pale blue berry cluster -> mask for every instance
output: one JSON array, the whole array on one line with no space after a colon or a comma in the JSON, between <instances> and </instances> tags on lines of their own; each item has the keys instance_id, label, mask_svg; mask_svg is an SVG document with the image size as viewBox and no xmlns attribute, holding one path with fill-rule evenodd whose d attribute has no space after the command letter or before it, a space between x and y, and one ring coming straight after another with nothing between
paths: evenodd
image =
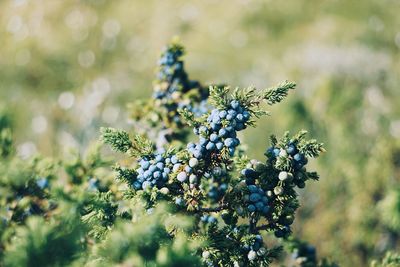
<instances>
[{"instance_id":1,"label":"pale blue berry cluster","mask_svg":"<svg viewBox=\"0 0 400 267\"><path fill-rule=\"evenodd\" d=\"M133 182L133 187L137 190L143 189L144 190L148 188L148 187L152 187L156 186L160 188L165 185L168 180L169 175L171 171L172 157L164 157L160 154L156 154L151 158L142 158L139 163L140 167L136 170L137 174L137 180Z\"/></svg>"},{"instance_id":2,"label":"pale blue berry cluster","mask_svg":"<svg viewBox=\"0 0 400 267\"><path fill-rule=\"evenodd\" d=\"M290 160L290 165L288 170L283 170L279 173L278 178L279 180L287 183L292 182L300 188L302 188L305 186L306 176L304 175L305 169L305 165L309 162L306 156L300 152L295 142L289 142L286 146L282 148L274 147L270 147L267 151L267 156L269 156L271 161L279 160L287 158ZM281 187L275 189L275 194L279 195Z\"/></svg>"},{"instance_id":3,"label":"pale blue berry cluster","mask_svg":"<svg viewBox=\"0 0 400 267\"><path fill-rule=\"evenodd\" d=\"M205 99L201 101L196 105L193 105L188 107L188 110L193 113L195 117L199 117L205 114L210 110L210 106L208 103L207 99Z\"/></svg>"},{"instance_id":4,"label":"pale blue berry cluster","mask_svg":"<svg viewBox=\"0 0 400 267\"><path fill-rule=\"evenodd\" d=\"M257 177L257 173L252 169L249 168L242 170L242 175L246 178L246 182L248 194L243 197L247 204L247 208L248 212L260 214L266 216L270 209L269 204L268 206L269 200L265 191L259 186L255 184L255 178Z\"/></svg>"},{"instance_id":5,"label":"pale blue berry cluster","mask_svg":"<svg viewBox=\"0 0 400 267\"><path fill-rule=\"evenodd\" d=\"M170 120L178 125L182 123L181 118L177 111L180 110L186 109L191 112L196 116L200 116L208 112L209 108L207 103L208 91L201 87L200 83L198 81L190 80L184 69L184 63L182 59L184 52L182 46L175 44L170 44L162 54L158 64L159 65L157 79L154 89L153 98L161 102L166 109ZM187 95L189 91L194 92Z\"/></svg>"},{"instance_id":6,"label":"pale blue berry cluster","mask_svg":"<svg viewBox=\"0 0 400 267\"><path fill-rule=\"evenodd\" d=\"M100 185L100 181L97 179L93 177L89 179L87 189L89 191L94 191L98 190Z\"/></svg>"},{"instance_id":7,"label":"pale blue berry cluster","mask_svg":"<svg viewBox=\"0 0 400 267\"><path fill-rule=\"evenodd\" d=\"M257 257L265 255L266 251L266 250L263 246L263 240L262 236L258 234L259 235L256 235L254 242L250 245L245 245L243 246L243 250L248 253L247 256L249 260L250 261L254 261L258 258Z\"/></svg>"},{"instance_id":8,"label":"pale blue berry cluster","mask_svg":"<svg viewBox=\"0 0 400 267\"><path fill-rule=\"evenodd\" d=\"M193 185L197 184L198 180L198 178L194 171L194 168L199 164L199 160L196 158L190 158L187 164L185 164L179 160L176 156L172 157L173 168L173 172L177 172L177 176L176 177L178 181L183 183L188 181L189 179L189 183Z\"/></svg>"},{"instance_id":9,"label":"pale blue berry cluster","mask_svg":"<svg viewBox=\"0 0 400 267\"><path fill-rule=\"evenodd\" d=\"M171 98L171 94L176 91L180 90L183 82L187 80L187 74L184 72L182 59L181 61L180 58L183 54L183 50L178 47L172 46L166 48L159 61L159 71L157 77L160 82L165 82L169 85L165 88L160 86L154 93L154 98L158 99L167 98Z\"/></svg>"},{"instance_id":10,"label":"pale blue berry cluster","mask_svg":"<svg viewBox=\"0 0 400 267\"><path fill-rule=\"evenodd\" d=\"M259 187L255 185L249 185L247 186L249 193L250 194L246 195L245 194L245 199L248 205L247 206L247 210L250 212L254 212L259 213L263 215L267 215L270 209L268 205L268 198L265 193L264 190Z\"/></svg>"},{"instance_id":11,"label":"pale blue berry cluster","mask_svg":"<svg viewBox=\"0 0 400 267\"><path fill-rule=\"evenodd\" d=\"M276 158L283 157L289 157L292 161L292 168L296 170L300 170L302 167L308 163L308 159L305 156L305 155L299 152L296 146L296 144L291 142L284 148L271 147L267 150L272 156Z\"/></svg>"},{"instance_id":12,"label":"pale blue berry cluster","mask_svg":"<svg viewBox=\"0 0 400 267\"><path fill-rule=\"evenodd\" d=\"M194 133L200 136L198 143L190 148L189 152L193 153L193 156L199 159L204 158L208 158L211 153L215 152L220 153L225 147L231 156L235 153L235 149L241 143L237 137L237 131L240 131L246 128L246 123L250 118L250 113L240 105L239 101L233 100L230 104L229 108L223 109L213 109L207 120L208 126L203 125L194 129Z\"/></svg>"},{"instance_id":13,"label":"pale blue berry cluster","mask_svg":"<svg viewBox=\"0 0 400 267\"><path fill-rule=\"evenodd\" d=\"M157 78L159 86L156 86L155 91L153 97L156 99L169 99L173 98L173 93L178 91L182 92L186 92L193 88L198 88L200 84L196 81L192 81L188 79L188 76L184 69L184 63L182 59L184 52L181 46L172 44L168 46L162 54L160 59L158 63L159 67Z\"/></svg>"}]
</instances>

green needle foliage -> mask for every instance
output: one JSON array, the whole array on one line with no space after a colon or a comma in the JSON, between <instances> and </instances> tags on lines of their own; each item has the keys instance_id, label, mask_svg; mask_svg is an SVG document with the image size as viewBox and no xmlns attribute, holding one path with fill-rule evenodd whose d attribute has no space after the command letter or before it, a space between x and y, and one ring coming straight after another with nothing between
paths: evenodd
<instances>
[{"instance_id":1,"label":"green needle foliage","mask_svg":"<svg viewBox=\"0 0 400 267\"><path fill-rule=\"evenodd\" d=\"M65 266L70 264L80 257L80 253L85 250L82 241L84 237L84 230L83 226L80 222L78 217L72 221L67 215L67 217L47 224L43 218L37 217L32 217L27 220L26 225L16 228L15 239L7 248L7 252L4 261L5 266Z\"/></svg>"},{"instance_id":2,"label":"green needle foliage","mask_svg":"<svg viewBox=\"0 0 400 267\"><path fill-rule=\"evenodd\" d=\"M373 261L371 265L371 267L393 267L400 266L400 255L394 253L388 252L385 257L381 262Z\"/></svg>"},{"instance_id":3,"label":"green needle foliage","mask_svg":"<svg viewBox=\"0 0 400 267\"><path fill-rule=\"evenodd\" d=\"M299 191L311 181L318 181L319 175L308 167L308 161L325 153L324 145L313 139L308 139L305 129L293 135L286 131L281 137L270 136L261 159L249 159L241 139L241 131L257 126L258 119L268 114L263 103L270 105L281 103L296 86L293 82L286 81L262 91L252 87L232 89L228 86L212 85L207 89L198 82L191 81L183 67L183 47L175 42L165 48L160 60L153 97L147 101L141 101L130 107L135 127L127 131L110 128L101 128L101 141L126 157L118 163L102 156L101 145L95 144L82 153L74 153L64 159L36 157L26 160L16 157L13 143L11 118L3 111L0 116L0 266L219 266L268 266L273 263L289 266L312 267L335 267L339 265L326 259L318 259L316 247L296 237L292 230L301 201ZM398 230L399 193L396 187L380 201L382 219L388 229L394 233ZM375 261L370 266L399 266L398 254L389 253L381 262Z\"/></svg>"},{"instance_id":4,"label":"green needle foliage","mask_svg":"<svg viewBox=\"0 0 400 267\"><path fill-rule=\"evenodd\" d=\"M190 128L197 136L197 141L191 142L183 139L177 144L173 139L162 144L156 140L158 127L147 133L147 139L138 135L131 139L126 132L110 128L102 129L102 141L118 152L126 153L134 160L133 165L123 167L119 166L115 167L118 179L127 185L123 195L126 200L144 204L145 210L150 211L160 202L167 202L175 208L169 214L184 215L193 218L196 226L187 233L205 242L194 253L202 257L203 264L210 266L267 266L281 254L282 249L279 245L279 240L288 238L291 234L291 225L295 218L295 211L300 205L295 187L303 188L307 180L318 180L317 174L304 168L309 158L318 157L324 150L321 144L314 140L306 140L306 130L292 136L287 133L281 138L271 137L271 146L266 151L264 161L248 160L239 148L241 143L237 133L251 126L256 126L256 120L267 113L261 105L264 101L270 105L281 102L296 85L291 82L285 81L277 86L263 90L252 88L230 90L228 86L210 86L207 112L198 115L190 108L199 104L194 100L178 110L180 127L172 130L178 135L186 135ZM155 99L161 98L163 104L158 109L166 108L177 90L158 92L158 86L155 90ZM172 45L162 56L161 61L178 50ZM176 63L171 59L172 67ZM137 118L144 122L146 118ZM274 238L268 233L274 233Z\"/></svg>"},{"instance_id":5,"label":"green needle foliage","mask_svg":"<svg viewBox=\"0 0 400 267\"><path fill-rule=\"evenodd\" d=\"M113 266L117 265L130 266L198 266L201 260L193 254L198 246L191 239L183 233L192 223L186 218L181 216L177 217L172 217L166 213L167 206L162 205L149 214L141 215L139 220L135 222L118 221L113 229L102 243L95 248L96 253L95 258L97 258L88 265L99 266Z\"/></svg>"}]
</instances>

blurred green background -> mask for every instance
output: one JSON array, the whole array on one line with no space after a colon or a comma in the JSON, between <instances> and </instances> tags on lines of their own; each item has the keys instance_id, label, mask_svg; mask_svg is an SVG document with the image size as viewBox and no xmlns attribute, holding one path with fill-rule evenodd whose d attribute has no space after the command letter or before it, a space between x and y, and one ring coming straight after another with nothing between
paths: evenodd
<instances>
[{"instance_id":1,"label":"blurred green background","mask_svg":"<svg viewBox=\"0 0 400 267\"><path fill-rule=\"evenodd\" d=\"M312 136L325 143L328 152L312 165L321 175L321 181L313 184L301 193L303 206L296 221L296 235L316 245L320 256L331 257L344 266L364 266L373 258L382 256L386 251L400 249L400 15L400 2L396 0L339 0L325 1L309 0L287 1L236 0L170 1L138 0L132 1L80 0L59 1L49 0L0 0L0 103L14 113L18 154L23 158L38 152L51 156L61 156L72 147L83 151L92 140L98 139L98 127L106 125L127 128L128 115L125 107L129 102L150 96L157 58L162 48L176 34L187 49L186 68L191 78L200 80L203 84L220 83L243 87L253 85L259 88L269 87L285 79L296 81L299 86L284 104L271 108L272 116L260 121L258 127L247 131L245 136L251 156L261 160L271 133L281 134L286 130L308 129Z\"/></svg>"}]
</instances>

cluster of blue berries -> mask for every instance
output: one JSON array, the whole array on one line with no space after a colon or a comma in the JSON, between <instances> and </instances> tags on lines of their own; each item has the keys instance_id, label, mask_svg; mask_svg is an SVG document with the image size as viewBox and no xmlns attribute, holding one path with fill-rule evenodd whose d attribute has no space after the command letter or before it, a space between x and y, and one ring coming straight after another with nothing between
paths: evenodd
<instances>
[{"instance_id":1,"label":"cluster of blue berries","mask_svg":"<svg viewBox=\"0 0 400 267\"><path fill-rule=\"evenodd\" d=\"M269 204L269 200L267 196L265 191L259 186L255 185L255 178L257 177L257 173L254 169L247 168L242 171L242 175L246 178L246 182L247 188L249 193L244 196L244 200L246 201L247 205L247 210L252 213L255 212L266 216L270 210Z\"/></svg>"},{"instance_id":2,"label":"cluster of blue berries","mask_svg":"<svg viewBox=\"0 0 400 267\"><path fill-rule=\"evenodd\" d=\"M276 237L281 238L287 236L290 232L290 226L293 222L294 218L291 214L293 211L288 203L286 203L288 206L278 213L273 213L270 207L272 202L274 202L275 196L279 196L284 192L284 188L279 185L279 179L277 178L268 181L264 186L268 187L265 192L259 185L256 185L255 181L260 177L260 173L249 166L246 169L242 170L242 174L245 178L245 182L248 193L244 195L244 199L246 202L248 212L259 214L266 217L270 220L272 215L274 218L274 232ZM256 169L262 168L263 164L254 161L251 166L255 166ZM239 209L239 214L243 215L242 209ZM290 173L284 171L285 175L290 175ZM273 188L273 193L269 190ZM283 172L279 173L281 177Z\"/></svg>"},{"instance_id":3,"label":"cluster of blue berries","mask_svg":"<svg viewBox=\"0 0 400 267\"><path fill-rule=\"evenodd\" d=\"M228 149L230 155L233 156L235 149L240 143L239 139L237 137L237 132L246 128L246 123L250 118L250 113L240 105L239 101L233 100L230 104L230 108L221 110L219 109L213 109L207 120L209 127L203 125L194 129L194 133L200 136L198 144L191 146L189 151L197 158L206 158L213 152L221 152L224 148ZM226 122L223 127L224 120Z\"/></svg>"},{"instance_id":4,"label":"cluster of blue berries","mask_svg":"<svg viewBox=\"0 0 400 267\"><path fill-rule=\"evenodd\" d=\"M191 185L196 185L198 182L198 178L196 174L195 173L195 169L198 165L199 164L199 160L198 159L193 157L194 158L189 159L188 163L184 164L177 159L174 155L172 162L174 164L173 169L173 171L178 173L176 177L178 181L183 183L187 181L188 180Z\"/></svg>"},{"instance_id":5,"label":"cluster of blue berries","mask_svg":"<svg viewBox=\"0 0 400 267\"><path fill-rule=\"evenodd\" d=\"M157 77L159 85L160 86L156 86L155 91L153 97L156 99L169 99L173 98L173 93L179 91L186 92L193 88L199 87L199 83L196 81L190 81L187 74L184 69L184 63L181 58L183 54L183 47L174 44L167 47L160 58L158 63L159 69Z\"/></svg>"},{"instance_id":6,"label":"cluster of blue berries","mask_svg":"<svg viewBox=\"0 0 400 267\"><path fill-rule=\"evenodd\" d=\"M262 256L265 255L266 251L266 250L263 246L263 239L261 235L256 235L255 239L252 245L245 245L243 246L243 250L248 253L247 256L250 261L254 261L256 260L258 256Z\"/></svg>"},{"instance_id":7,"label":"cluster of blue berries","mask_svg":"<svg viewBox=\"0 0 400 267\"><path fill-rule=\"evenodd\" d=\"M295 143L290 142L285 148L270 147L267 152L268 153L274 158L285 157L289 157L292 161L292 168L295 170L299 170L308 163L308 159L302 153L301 154L297 148Z\"/></svg>"},{"instance_id":8,"label":"cluster of blue berries","mask_svg":"<svg viewBox=\"0 0 400 267\"><path fill-rule=\"evenodd\" d=\"M283 148L271 147L267 150L267 155L269 155L272 160L280 160L285 158L289 158L290 162L290 171L281 171L278 176L278 180L285 182L294 182L299 188L303 188L305 185L306 176L304 174L304 168L308 161L307 157L299 151L295 143L291 141L287 146ZM277 196L282 191L281 187L277 187L274 191Z\"/></svg>"},{"instance_id":9,"label":"cluster of blue berries","mask_svg":"<svg viewBox=\"0 0 400 267\"><path fill-rule=\"evenodd\" d=\"M168 84L167 88L158 87L154 94L154 98L159 99L165 98L169 98L173 92L178 91L181 84L181 79L187 79L187 76L183 69L183 62L179 59L183 55L183 51L177 47L171 46L166 49L159 60L159 71L157 77L160 82L167 82Z\"/></svg>"},{"instance_id":10,"label":"cluster of blue berries","mask_svg":"<svg viewBox=\"0 0 400 267\"><path fill-rule=\"evenodd\" d=\"M182 123L181 118L177 111L180 109L186 109L192 112L197 116L201 116L208 112L209 108L207 104L207 99L209 94L207 90L201 87L200 83L189 79L187 74L184 69L184 62L181 60L184 53L183 47L177 44L170 44L163 53L158 63L159 67L158 71L157 82L154 87L153 97L161 102L166 109L169 121L179 125ZM191 92L189 97L189 91Z\"/></svg>"},{"instance_id":11,"label":"cluster of blue berries","mask_svg":"<svg viewBox=\"0 0 400 267\"><path fill-rule=\"evenodd\" d=\"M133 187L137 190L143 189L144 190L149 187L153 187L156 186L160 188L165 185L168 180L169 175L171 171L171 166L175 161L177 164L177 160L176 156L168 157L164 157L160 154L156 154L152 159L148 158L142 158L139 163L140 167L136 170L137 174L137 180L133 182Z\"/></svg>"},{"instance_id":12,"label":"cluster of blue berries","mask_svg":"<svg viewBox=\"0 0 400 267\"><path fill-rule=\"evenodd\" d=\"M265 193L264 190L259 187L255 185L248 185L249 195L245 195L245 201L246 199L248 205L246 209L250 212L255 212L259 213L263 215L267 215L270 209L268 205L268 198Z\"/></svg>"}]
</instances>

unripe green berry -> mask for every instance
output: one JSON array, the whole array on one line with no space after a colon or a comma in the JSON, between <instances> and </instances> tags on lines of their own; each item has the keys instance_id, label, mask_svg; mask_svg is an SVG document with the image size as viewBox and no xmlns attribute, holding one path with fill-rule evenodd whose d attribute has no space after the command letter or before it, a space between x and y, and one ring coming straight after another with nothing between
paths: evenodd
<instances>
[{"instance_id":1,"label":"unripe green berry","mask_svg":"<svg viewBox=\"0 0 400 267\"><path fill-rule=\"evenodd\" d=\"M204 259L208 259L210 256L210 252L208 251L203 251L202 256Z\"/></svg>"},{"instance_id":2,"label":"unripe green berry","mask_svg":"<svg viewBox=\"0 0 400 267\"><path fill-rule=\"evenodd\" d=\"M283 192L283 188L280 186L276 186L274 189L274 194L278 196L282 194Z\"/></svg>"},{"instance_id":3,"label":"unripe green berry","mask_svg":"<svg viewBox=\"0 0 400 267\"><path fill-rule=\"evenodd\" d=\"M164 187L160 189L160 193L164 194L165 195L169 194L169 189L166 187Z\"/></svg>"},{"instance_id":4,"label":"unripe green berry","mask_svg":"<svg viewBox=\"0 0 400 267\"><path fill-rule=\"evenodd\" d=\"M255 251L251 250L248 254L248 258L250 261L254 261L257 257L257 253Z\"/></svg>"},{"instance_id":5,"label":"unripe green berry","mask_svg":"<svg viewBox=\"0 0 400 267\"><path fill-rule=\"evenodd\" d=\"M285 171L281 171L279 174L278 179L279 177L279 180L283 181L287 180L288 176L288 173Z\"/></svg>"}]
</instances>

